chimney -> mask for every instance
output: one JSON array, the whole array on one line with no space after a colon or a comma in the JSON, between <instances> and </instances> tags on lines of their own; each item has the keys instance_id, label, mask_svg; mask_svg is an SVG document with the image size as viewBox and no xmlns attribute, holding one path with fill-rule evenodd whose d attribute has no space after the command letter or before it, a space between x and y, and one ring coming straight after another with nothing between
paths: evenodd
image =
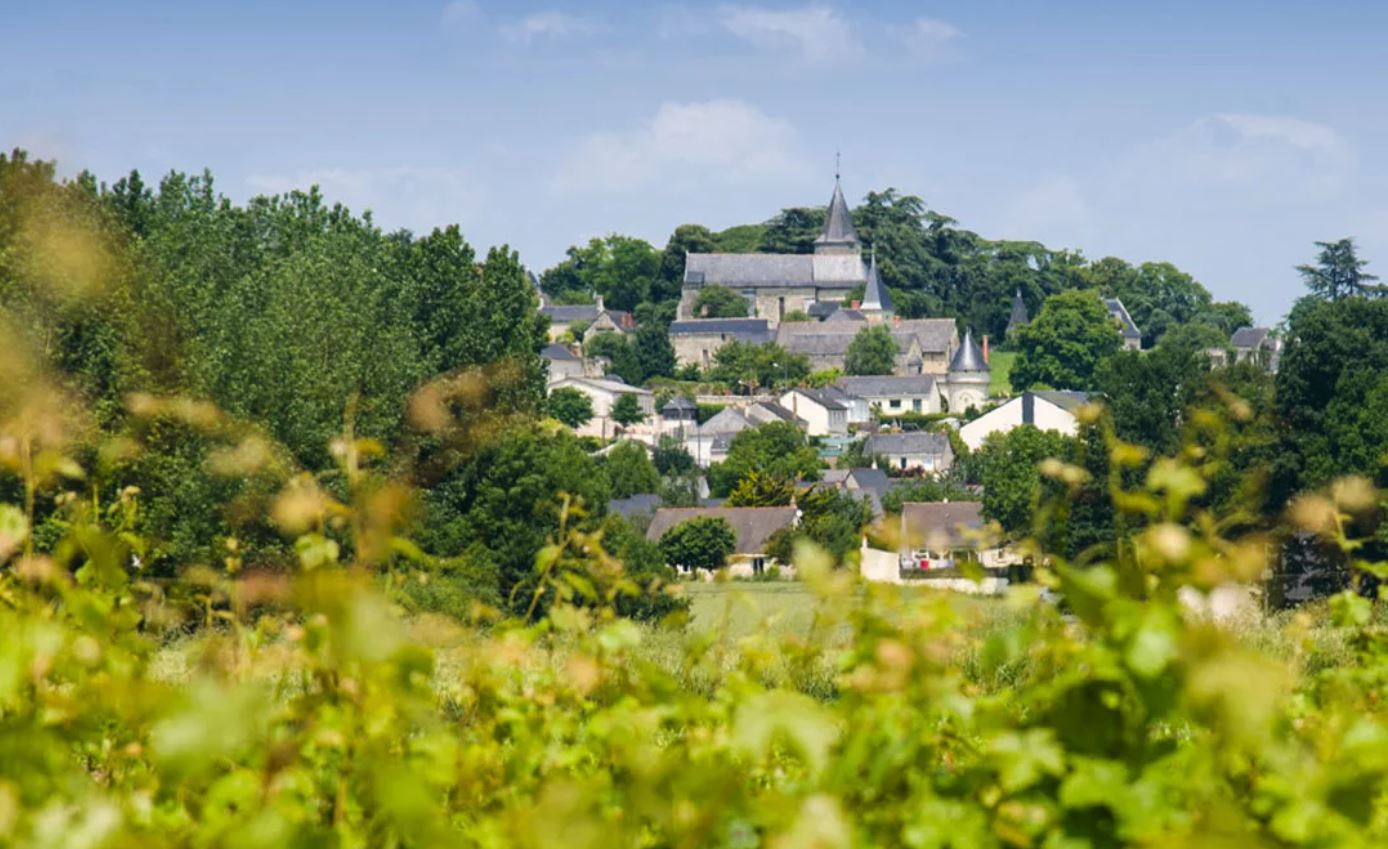
<instances>
[{"instance_id":1,"label":"chimney","mask_svg":"<svg viewBox=\"0 0 1388 849\"><path fill-rule=\"evenodd\" d=\"M989 338L987 334L982 335L982 353L985 364L989 363Z\"/></svg>"},{"instance_id":2,"label":"chimney","mask_svg":"<svg viewBox=\"0 0 1388 849\"><path fill-rule=\"evenodd\" d=\"M851 308L855 310L859 309L861 306L861 300L854 300L851 304Z\"/></svg>"},{"instance_id":3,"label":"chimney","mask_svg":"<svg viewBox=\"0 0 1388 849\"><path fill-rule=\"evenodd\" d=\"M603 296L599 293L596 297L596 307L599 314L605 311L604 300Z\"/></svg>"}]
</instances>

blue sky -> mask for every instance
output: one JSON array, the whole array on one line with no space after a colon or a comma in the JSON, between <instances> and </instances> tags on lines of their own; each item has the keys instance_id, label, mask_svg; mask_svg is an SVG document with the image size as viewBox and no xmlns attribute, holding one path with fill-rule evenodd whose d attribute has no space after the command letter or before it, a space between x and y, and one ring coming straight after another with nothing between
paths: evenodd
<instances>
[{"instance_id":1,"label":"blue sky","mask_svg":"<svg viewBox=\"0 0 1388 849\"><path fill-rule=\"evenodd\" d=\"M897 186L987 237L1029 239L1134 261L1169 260L1194 274L1218 296L1248 302L1261 322L1277 321L1301 290L1293 265L1313 257L1313 240L1356 236L1373 269L1388 275L1388 4L1377 2L714 3L506 3L490 0L363 2L15 2L0 18L0 144L57 159L66 174L87 167L109 181L137 166L146 176L211 168L222 190L236 199L318 183L330 198L373 212L380 225L420 230L455 221L479 247L507 241L537 270L561 259L566 245L612 231L639 235L661 246L675 225L692 220L715 228L767 218L783 206L825 203L831 189L834 151L842 150L845 189L855 200L869 189Z\"/></svg>"}]
</instances>

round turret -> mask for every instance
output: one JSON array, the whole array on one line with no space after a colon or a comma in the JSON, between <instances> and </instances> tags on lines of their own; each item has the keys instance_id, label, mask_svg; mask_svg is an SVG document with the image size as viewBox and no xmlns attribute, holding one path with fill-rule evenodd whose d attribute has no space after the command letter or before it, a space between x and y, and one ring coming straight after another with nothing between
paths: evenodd
<instances>
[{"instance_id":1,"label":"round turret","mask_svg":"<svg viewBox=\"0 0 1388 849\"><path fill-rule=\"evenodd\" d=\"M949 410L954 413L962 413L970 407L981 408L988 398L991 373L985 354L974 340L971 329L966 331L965 338L949 363L946 379L947 388L946 395Z\"/></svg>"}]
</instances>

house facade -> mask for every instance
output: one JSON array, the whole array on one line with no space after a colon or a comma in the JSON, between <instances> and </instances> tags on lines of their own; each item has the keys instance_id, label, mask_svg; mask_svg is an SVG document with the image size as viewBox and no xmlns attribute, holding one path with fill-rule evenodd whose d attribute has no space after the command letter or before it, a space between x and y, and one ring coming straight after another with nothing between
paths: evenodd
<instances>
[{"instance_id":1,"label":"house facade","mask_svg":"<svg viewBox=\"0 0 1388 849\"><path fill-rule=\"evenodd\" d=\"M824 436L845 435L848 431L848 406L840 399L841 393L828 389L794 388L784 393L779 400L780 406L788 410L802 423L807 434L811 436Z\"/></svg>"},{"instance_id":2,"label":"house facade","mask_svg":"<svg viewBox=\"0 0 1388 849\"><path fill-rule=\"evenodd\" d=\"M646 538L658 543L665 533L689 519L709 517L723 519L731 527L736 540L733 554L728 558L727 571L735 577L750 577L762 574L769 568L778 567L787 578L793 575L793 565L780 563L765 552L771 539L777 531L796 527L798 512L794 506L780 507L720 507L662 508L657 510L647 529ZM690 571L678 564L670 564L683 571Z\"/></svg>"},{"instance_id":3,"label":"house facade","mask_svg":"<svg viewBox=\"0 0 1388 849\"><path fill-rule=\"evenodd\" d=\"M962 426L959 431L961 437L971 450L978 450L989 436L995 433L1006 433L1020 426L1029 425L1044 431L1052 430L1068 436L1074 436L1078 430L1076 411L1090 400L1089 393L1060 391L1028 391L1007 401Z\"/></svg>"},{"instance_id":4,"label":"house facade","mask_svg":"<svg viewBox=\"0 0 1388 849\"><path fill-rule=\"evenodd\" d=\"M866 422L873 413L879 418L892 418L907 413L931 414L941 412L940 390L933 374L899 376L853 376L841 378L835 384L840 390L860 400L867 414L855 421L856 416L862 414L858 407L850 407L850 423Z\"/></svg>"},{"instance_id":5,"label":"house facade","mask_svg":"<svg viewBox=\"0 0 1388 849\"><path fill-rule=\"evenodd\" d=\"M901 433L875 434L867 438L865 450L868 455L880 459L881 465L894 470L906 472L916 470L929 474L937 474L947 471L952 465L954 454L948 438L943 434L928 432L909 432Z\"/></svg>"},{"instance_id":6,"label":"house facade","mask_svg":"<svg viewBox=\"0 0 1388 849\"><path fill-rule=\"evenodd\" d=\"M559 388L573 388L587 395L592 400L593 418L575 431L579 436L593 436L606 439L615 437L620 432L634 439L649 442L653 440L659 429L654 402L654 394L648 390L611 378L568 377L550 383L548 389L550 393ZM644 421L623 429L611 417L611 409L623 395L633 395L646 416Z\"/></svg>"},{"instance_id":7,"label":"house facade","mask_svg":"<svg viewBox=\"0 0 1388 849\"><path fill-rule=\"evenodd\" d=\"M709 369L714 363L714 357L719 348L733 340L753 344L761 344L772 340L773 336L767 320L762 318L724 318L720 319L690 319L673 321L669 328L669 337L676 356L677 363L681 366L693 364L702 369Z\"/></svg>"}]
</instances>

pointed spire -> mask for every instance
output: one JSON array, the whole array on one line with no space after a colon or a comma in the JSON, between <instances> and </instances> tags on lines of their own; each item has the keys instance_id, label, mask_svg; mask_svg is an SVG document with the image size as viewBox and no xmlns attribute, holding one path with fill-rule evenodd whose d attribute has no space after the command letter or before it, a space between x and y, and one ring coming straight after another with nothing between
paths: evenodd
<instances>
[{"instance_id":1,"label":"pointed spire","mask_svg":"<svg viewBox=\"0 0 1388 849\"><path fill-rule=\"evenodd\" d=\"M816 252L845 252L858 250L859 243L857 234L852 222L851 213L842 191L839 176L836 172L834 191L829 205L824 227L821 235L816 241L815 246Z\"/></svg>"},{"instance_id":2,"label":"pointed spire","mask_svg":"<svg viewBox=\"0 0 1388 849\"><path fill-rule=\"evenodd\" d=\"M951 374L969 372L986 372L990 370L981 348L974 340L971 328L966 330L965 338L953 357L947 370Z\"/></svg>"},{"instance_id":3,"label":"pointed spire","mask_svg":"<svg viewBox=\"0 0 1388 849\"><path fill-rule=\"evenodd\" d=\"M1029 314L1019 288L1015 295L1011 310L1009 321L1005 331L1005 335L1011 335L1023 326L1029 323Z\"/></svg>"},{"instance_id":4,"label":"pointed spire","mask_svg":"<svg viewBox=\"0 0 1388 849\"><path fill-rule=\"evenodd\" d=\"M867 277L861 309L865 311L876 311L884 313L892 313L893 307L888 291L881 281L874 244L871 250L871 259Z\"/></svg>"}]
</instances>

